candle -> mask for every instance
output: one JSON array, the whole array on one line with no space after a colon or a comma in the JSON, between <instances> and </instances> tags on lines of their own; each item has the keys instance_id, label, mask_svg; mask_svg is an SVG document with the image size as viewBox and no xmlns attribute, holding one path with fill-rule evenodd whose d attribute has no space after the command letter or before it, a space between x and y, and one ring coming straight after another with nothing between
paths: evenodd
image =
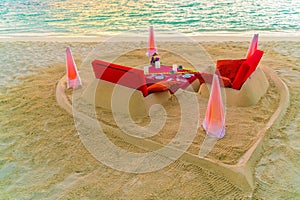
<instances>
[{"instance_id":1,"label":"candle","mask_svg":"<svg viewBox=\"0 0 300 200\"><path fill-rule=\"evenodd\" d=\"M172 66L172 70L175 72L177 72L177 64L173 64Z\"/></svg>"}]
</instances>

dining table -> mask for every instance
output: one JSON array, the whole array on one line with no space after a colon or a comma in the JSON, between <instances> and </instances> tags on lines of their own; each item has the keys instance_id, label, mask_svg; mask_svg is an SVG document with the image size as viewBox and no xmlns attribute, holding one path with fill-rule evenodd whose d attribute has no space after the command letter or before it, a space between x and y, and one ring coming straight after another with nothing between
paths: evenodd
<instances>
[{"instance_id":1,"label":"dining table","mask_svg":"<svg viewBox=\"0 0 300 200\"><path fill-rule=\"evenodd\" d=\"M191 70L182 69L178 68L174 70L175 69L171 66L165 65L160 65L160 67L153 66L149 66L147 69L147 73L145 73L145 77L146 83L148 86L156 83L163 82L168 82L177 83L172 87L170 88L170 92L173 93L177 91L179 89L186 89L191 83L197 79L197 78L194 73L193 74Z\"/></svg>"}]
</instances>

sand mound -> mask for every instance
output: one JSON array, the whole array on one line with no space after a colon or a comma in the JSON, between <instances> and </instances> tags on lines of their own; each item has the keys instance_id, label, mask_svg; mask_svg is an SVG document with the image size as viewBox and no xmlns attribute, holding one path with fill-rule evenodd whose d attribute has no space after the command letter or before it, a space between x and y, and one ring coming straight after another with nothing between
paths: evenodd
<instances>
[{"instance_id":1,"label":"sand mound","mask_svg":"<svg viewBox=\"0 0 300 200\"><path fill-rule=\"evenodd\" d=\"M204 158L198 158L200 147L207 142L205 131L200 127L196 136L188 150L182 157L182 159L226 177L240 188L247 193L251 193L254 187L253 182L253 166L259 156L261 142L265 132L274 122L279 115L286 108L286 104L281 102L286 100L285 95L286 89L283 85L282 91L278 88L282 81L275 79L271 72L265 69L264 71L268 73L270 84L267 94L262 97L257 105L245 107L236 107L232 106L227 108L226 127L227 134L225 138L217 142ZM181 115L180 106L176 98L180 96L175 96L163 105L166 111L167 119L162 130L154 136L146 140L128 136L124 130L116 121L114 116L110 111L92 107L88 107L84 101L80 106L87 116L91 116L89 112L93 113L96 108L97 118L101 123L107 136L113 144L127 151L138 153L148 151L155 151L172 142L177 133L181 120ZM142 59L143 50L135 50L118 58L119 64L122 59L126 61L126 57L131 57L131 60L137 60ZM197 95L199 105L196 109L200 110L200 117L199 119L200 125L203 120L207 103L207 99ZM146 117L134 122L141 126L145 126L151 121L151 117ZM65 80L62 79L58 88L61 93L56 95L65 96L64 92L70 93L68 90L62 91L61 87L65 87ZM106 141L98 141L97 144L105 145ZM165 62L171 61L165 55ZM115 141L116 138L123 140L123 142ZM69 96L69 107L71 104L71 97ZM66 107L69 113L71 108ZM126 160L125 162L120 165L126 165ZM93 144L84 143L89 146ZM80 124L85 123L81 120ZM276 110L277 114L273 115ZM98 158L100 156L93 155Z\"/></svg>"}]
</instances>

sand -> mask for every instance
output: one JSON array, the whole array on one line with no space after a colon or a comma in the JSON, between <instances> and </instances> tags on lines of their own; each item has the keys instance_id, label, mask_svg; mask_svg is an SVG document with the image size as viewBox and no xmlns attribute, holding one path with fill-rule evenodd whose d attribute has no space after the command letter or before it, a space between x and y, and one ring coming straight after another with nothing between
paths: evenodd
<instances>
[{"instance_id":1,"label":"sand","mask_svg":"<svg viewBox=\"0 0 300 200\"><path fill-rule=\"evenodd\" d=\"M0 189L2 199L13 198L26 198L31 199L50 198L72 199L76 198L91 199L222 199L246 199L248 195L225 178L208 170L182 160L177 161L161 170L144 174L134 174L116 171L104 165L95 159L86 149L81 142L75 128L72 116L58 106L55 97L55 85L65 73L64 59L64 47L69 43L45 42L35 41L33 42L16 42L2 43L7 59L13 55L20 58L27 65L32 56L46 62L42 62L45 68L37 70L34 74L22 77L20 83L6 88L1 88L0 106L1 114L1 154ZM255 188L251 196L255 199L295 199L300 197L299 176L299 131L300 117L297 111L299 104L299 80L300 75L299 56L300 42L282 41L270 42L266 41L259 44L265 53L261 64L272 68L278 76L287 83L290 93L290 105L281 122L266 133L261 158L255 168ZM206 157L228 164L235 164L243 153L254 143L258 132L268 121L278 105L279 95L274 83L270 82L270 87L267 93L257 105L245 108L227 107L227 134ZM240 58L244 56L248 46L248 42L219 42L200 42L214 60L226 58ZM81 42L71 44L78 66L97 43ZM188 152L196 155L205 136L204 131L200 127L197 136ZM134 59L144 59L140 51L129 52L132 57L125 55L117 61L130 65ZM111 135L110 139L117 145L135 151L140 151L126 142L120 138ZM165 131L152 139L163 144L172 136ZM108 133L114 126L109 113L104 113L101 118L106 120ZM176 100L172 100L168 105L173 117L171 121L176 117L176 110L172 110L172 104L176 106ZM35 46L35 50L31 54L21 51ZM34 59L33 65L39 68L39 63ZM20 48L16 56L13 50ZM199 109L204 113L204 107Z\"/></svg>"}]
</instances>

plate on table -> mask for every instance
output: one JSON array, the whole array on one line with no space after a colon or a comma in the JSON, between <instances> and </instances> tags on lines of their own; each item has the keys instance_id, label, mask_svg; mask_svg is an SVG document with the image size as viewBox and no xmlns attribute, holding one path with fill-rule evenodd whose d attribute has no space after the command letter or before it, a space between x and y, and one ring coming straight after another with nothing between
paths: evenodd
<instances>
[{"instance_id":1,"label":"plate on table","mask_svg":"<svg viewBox=\"0 0 300 200\"><path fill-rule=\"evenodd\" d=\"M194 75L192 74L185 74L181 76L184 78L190 78Z\"/></svg>"},{"instance_id":2,"label":"plate on table","mask_svg":"<svg viewBox=\"0 0 300 200\"><path fill-rule=\"evenodd\" d=\"M164 75L159 75L155 76L155 79L160 80L164 79Z\"/></svg>"}]
</instances>

